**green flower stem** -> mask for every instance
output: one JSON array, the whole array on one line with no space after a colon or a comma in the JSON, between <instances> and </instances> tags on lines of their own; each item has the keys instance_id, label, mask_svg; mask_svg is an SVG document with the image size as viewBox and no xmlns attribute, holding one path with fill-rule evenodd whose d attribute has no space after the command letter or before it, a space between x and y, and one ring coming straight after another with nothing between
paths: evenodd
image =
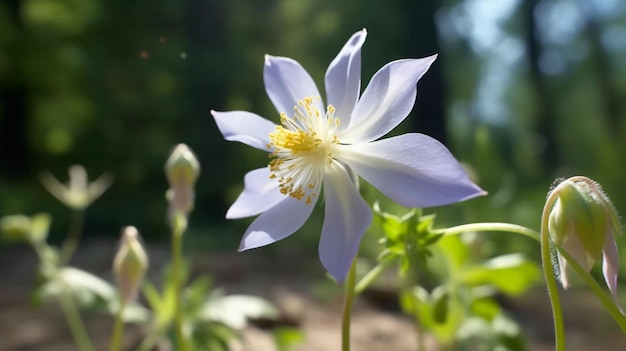
<instances>
[{"instance_id":1,"label":"green flower stem","mask_svg":"<svg viewBox=\"0 0 626 351\"><path fill-rule=\"evenodd\" d=\"M382 273L392 262L392 260L386 260L379 263L362 278L356 285L354 290L354 294L358 296L366 290L369 285L379 277Z\"/></svg>"},{"instance_id":2,"label":"green flower stem","mask_svg":"<svg viewBox=\"0 0 626 351\"><path fill-rule=\"evenodd\" d=\"M83 229L84 215L84 209L72 209L72 215L70 229L67 237L63 243L61 248L60 261L60 265L63 266L69 262L77 248L80 241Z\"/></svg>"},{"instance_id":3,"label":"green flower stem","mask_svg":"<svg viewBox=\"0 0 626 351\"><path fill-rule=\"evenodd\" d=\"M557 198L556 193L553 191L548 198L543 208L541 223L541 236L540 241L542 265L545 280L552 309L555 332L555 345L556 351L565 351L565 330L557 282L553 269L551 248L552 250L552 243L549 235L548 224L549 215L553 205Z\"/></svg>"},{"instance_id":4,"label":"green flower stem","mask_svg":"<svg viewBox=\"0 0 626 351\"><path fill-rule=\"evenodd\" d=\"M534 230L518 225L506 223L501 223L495 222L491 223L476 223L461 225L445 229L441 233L446 236L451 235L458 235L467 232L489 231L506 232L514 233L526 236L540 242L540 234Z\"/></svg>"},{"instance_id":5,"label":"green flower stem","mask_svg":"<svg viewBox=\"0 0 626 351\"><path fill-rule=\"evenodd\" d=\"M187 350L187 344L184 337L183 322L182 293L183 284L182 279L183 275L182 256L182 238L183 234L186 229L186 219L184 215L176 214L173 220L172 247L172 259L174 287L175 301L175 334L177 347L176 350L185 351Z\"/></svg>"},{"instance_id":6,"label":"green flower stem","mask_svg":"<svg viewBox=\"0 0 626 351\"><path fill-rule=\"evenodd\" d=\"M424 330L420 314L420 299L414 293L413 306L413 316L415 323L415 335L417 339L417 351L426 351L425 336ZM419 274L418 270L415 266L412 270L412 274L414 281L414 286L419 287Z\"/></svg>"},{"instance_id":7,"label":"green flower stem","mask_svg":"<svg viewBox=\"0 0 626 351\"><path fill-rule=\"evenodd\" d=\"M84 351L94 351L95 349L81 319L78 309L74 302L68 290L61 292L59 300L64 316L72 334L75 342L79 350Z\"/></svg>"},{"instance_id":8,"label":"green flower stem","mask_svg":"<svg viewBox=\"0 0 626 351\"><path fill-rule=\"evenodd\" d=\"M355 297L356 295L355 289L356 277L356 256L352 263L346 279L345 286L345 296L343 313L342 320L342 351L350 351L350 337L351 315Z\"/></svg>"},{"instance_id":9,"label":"green flower stem","mask_svg":"<svg viewBox=\"0 0 626 351\"><path fill-rule=\"evenodd\" d=\"M50 260L49 255L46 254L50 249L49 245L44 241L45 242L35 241L34 241L30 243L32 247L36 253L40 262L46 262Z\"/></svg>"},{"instance_id":10,"label":"green flower stem","mask_svg":"<svg viewBox=\"0 0 626 351\"><path fill-rule=\"evenodd\" d=\"M625 335L626 333L626 317L616 305L613 300L591 275L585 271L567 251L557 247L557 249L561 255L566 259L571 267L585 282L599 299L609 313Z\"/></svg>"},{"instance_id":11,"label":"green flower stem","mask_svg":"<svg viewBox=\"0 0 626 351\"><path fill-rule=\"evenodd\" d=\"M120 302L120 305L115 317L114 326L111 338L110 345L110 351L122 351L122 343L124 332L124 328L123 313L125 306L125 302Z\"/></svg>"},{"instance_id":12,"label":"green flower stem","mask_svg":"<svg viewBox=\"0 0 626 351\"><path fill-rule=\"evenodd\" d=\"M416 296L413 301L414 307L413 311L413 315L415 323L415 335L417 339L417 351L426 351L425 337L423 328L419 312L419 304L421 303Z\"/></svg>"}]
</instances>

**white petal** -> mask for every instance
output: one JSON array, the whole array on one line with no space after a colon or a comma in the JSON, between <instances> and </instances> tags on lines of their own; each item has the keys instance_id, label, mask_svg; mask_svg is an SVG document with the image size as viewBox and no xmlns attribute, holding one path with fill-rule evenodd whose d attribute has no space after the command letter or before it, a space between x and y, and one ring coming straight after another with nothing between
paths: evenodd
<instances>
[{"instance_id":1,"label":"white petal","mask_svg":"<svg viewBox=\"0 0 626 351\"><path fill-rule=\"evenodd\" d=\"M237 141L262 150L268 151L270 150L267 146L270 140L268 135L275 130L276 125L268 120L253 113L242 111L235 111L225 112L211 111L219 129L225 139L231 141Z\"/></svg>"},{"instance_id":2,"label":"white petal","mask_svg":"<svg viewBox=\"0 0 626 351\"><path fill-rule=\"evenodd\" d=\"M358 250L361 238L372 221L372 213L368 205L362 198L344 168L339 163L335 162L329 166L324 178L325 210L325 217L319 245L319 253L321 262L328 272L339 282L343 281Z\"/></svg>"},{"instance_id":3,"label":"white petal","mask_svg":"<svg viewBox=\"0 0 626 351\"><path fill-rule=\"evenodd\" d=\"M308 205L303 201L287 196L283 200L260 215L248 228L240 244L239 251L242 251L267 245L280 240L292 234L303 225L310 215L314 207L314 203Z\"/></svg>"},{"instance_id":4,"label":"white petal","mask_svg":"<svg viewBox=\"0 0 626 351\"><path fill-rule=\"evenodd\" d=\"M285 113L289 116L293 115L294 108L299 101L307 97L320 97L319 92L313 80L303 67L296 61L292 59L284 57L277 57L266 55L265 59L264 74L264 80L266 92L279 113ZM323 104L319 101L316 106L323 114L325 111Z\"/></svg>"},{"instance_id":5,"label":"white petal","mask_svg":"<svg viewBox=\"0 0 626 351\"><path fill-rule=\"evenodd\" d=\"M336 157L345 163L358 174L393 200L406 207L428 207L444 205L454 203L485 194L487 194L469 179L465 171L444 145L432 138L425 135L414 133L410 133L399 136L369 143L353 145L340 145L336 153Z\"/></svg>"},{"instance_id":6,"label":"white petal","mask_svg":"<svg viewBox=\"0 0 626 351\"><path fill-rule=\"evenodd\" d=\"M570 285L568 274L569 270L570 270L566 259L558 253L557 254L557 258L559 265L559 273L558 277L557 277L564 289L569 289Z\"/></svg>"},{"instance_id":7,"label":"white petal","mask_svg":"<svg viewBox=\"0 0 626 351\"><path fill-rule=\"evenodd\" d=\"M331 63L326 71L325 80L327 103L334 106L335 110L335 118L339 118L341 122L340 128L347 127L350 121L350 116L356 104L360 93L361 55L361 48L365 40L367 33L365 28L352 36L347 42L339 53Z\"/></svg>"},{"instance_id":8,"label":"white petal","mask_svg":"<svg viewBox=\"0 0 626 351\"><path fill-rule=\"evenodd\" d=\"M605 234L605 238L603 250L603 263L602 268L604 277L608 287L619 307L619 301L617 293L617 282L619 267L619 257L615 240L610 230Z\"/></svg>"},{"instance_id":9,"label":"white petal","mask_svg":"<svg viewBox=\"0 0 626 351\"><path fill-rule=\"evenodd\" d=\"M229 219L243 218L257 215L274 206L281 201L285 199L285 195L281 194L276 179L269 179L270 172L269 168L265 167L248 172L244 178L244 190L227 211L226 218Z\"/></svg>"},{"instance_id":10,"label":"white petal","mask_svg":"<svg viewBox=\"0 0 626 351\"><path fill-rule=\"evenodd\" d=\"M436 55L421 59L408 59L393 61L384 66L375 74L362 95L353 112L351 118L350 125L340 137L341 142L348 143L367 142L383 136L404 120L413 108L417 93L416 85L418 81L428 69L435 59Z\"/></svg>"}]
</instances>

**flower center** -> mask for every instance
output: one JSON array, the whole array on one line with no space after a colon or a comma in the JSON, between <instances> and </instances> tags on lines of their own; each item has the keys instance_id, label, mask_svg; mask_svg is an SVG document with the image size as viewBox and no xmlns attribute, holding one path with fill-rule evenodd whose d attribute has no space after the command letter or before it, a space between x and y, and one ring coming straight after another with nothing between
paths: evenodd
<instances>
[{"instance_id":1,"label":"flower center","mask_svg":"<svg viewBox=\"0 0 626 351\"><path fill-rule=\"evenodd\" d=\"M282 194L291 196L299 200L305 199L307 204L312 203L314 198L318 195L323 175L324 168L332 162L334 146L340 143L335 133L339 125L339 120L334 117L335 108L329 104L323 116L315 104L320 101L320 97L308 97L298 101L294 109L294 115L290 118L284 113L279 114L281 123L269 136L271 141L267 146L275 150L268 155L272 158L269 164L271 179L277 179Z\"/></svg>"}]
</instances>

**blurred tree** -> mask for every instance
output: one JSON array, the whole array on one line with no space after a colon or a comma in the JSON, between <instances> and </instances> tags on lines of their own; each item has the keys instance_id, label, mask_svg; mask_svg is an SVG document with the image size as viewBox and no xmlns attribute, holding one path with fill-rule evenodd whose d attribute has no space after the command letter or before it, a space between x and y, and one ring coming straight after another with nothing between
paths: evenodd
<instances>
[{"instance_id":1,"label":"blurred tree","mask_svg":"<svg viewBox=\"0 0 626 351\"><path fill-rule=\"evenodd\" d=\"M540 39L540 35L536 21L536 13L539 11L538 6L541 0L528 0L523 3L522 7L525 19L526 26L526 32L524 36L526 40L527 56L528 64L530 71L530 81L533 88L533 98L536 102L537 107L536 112L536 124L538 133L542 136L543 145L541 153L542 167L542 171L551 171L553 165L559 164L558 150L557 149L555 129L557 125L557 120L555 114L555 107L544 75L540 67L540 61L542 54Z\"/></svg>"},{"instance_id":2,"label":"blurred tree","mask_svg":"<svg viewBox=\"0 0 626 351\"><path fill-rule=\"evenodd\" d=\"M92 231L116 233L122 225L135 224L149 237L163 235L165 213L163 164L172 147L182 141L195 150L203 167L192 222L204 226L224 224L223 215L240 190L245 170L263 166L267 160L258 152L223 140L210 116L209 110L247 110L277 121L277 113L265 93L263 83L263 55L268 54L292 57L302 63L322 89L325 69L351 34L364 27L370 32L363 50L362 89L380 66L397 58L418 57L439 53L439 58L420 83L417 104L403 128L426 133L448 144L456 156L472 166L482 185L494 194L472 211L486 218L502 214L501 220L535 221L534 200L542 197L553 175L586 174L603 183L609 194L620 189L625 174L614 166L626 162L626 104L618 97L626 93L626 67L622 59L626 52L626 4L618 1L567 0L481 0L373 1L212 0L133 2L108 2L100 0L8 0L0 4L0 188L0 212L49 210L57 204L36 183L37 172L46 168L62 179L69 165L81 162L93 176L108 170L116 175L115 185L89 212ZM615 198L617 207L626 207L626 197Z\"/></svg>"},{"instance_id":3,"label":"blurred tree","mask_svg":"<svg viewBox=\"0 0 626 351\"><path fill-rule=\"evenodd\" d=\"M593 68L598 88L600 92L602 106L601 110L607 122L608 130L613 138L620 140L622 135L624 123L620 111L619 95L614 88L611 78L614 76L613 68L609 58L609 54L602 44L602 34L601 23L593 3L591 0L577 0L580 12L584 17L584 30L581 34L590 44L590 58L593 62Z\"/></svg>"},{"instance_id":4,"label":"blurred tree","mask_svg":"<svg viewBox=\"0 0 626 351\"><path fill-rule=\"evenodd\" d=\"M4 49L1 53L6 61L5 66L0 68L0 175L12 179L18 179L23 177L30 171L31 163L30 151L27 144L27 132L29 115L27 101L27 89L20 75L22 71L19 66L20 56L23 51L20 36L24 30L23 24L20 16L22 9L20 0L8 0L5 5L0 7L0 13L4 13L1 17L6 19L2 25L2 42Z\"/></svg>"},{"instance_id":5,"label":"blurred tree","mask_svg":"<svg viewBox=\"0 0 626 351\"><path fill-rule=\"evenodd\" d=\"M411 119L411 130L429 135L446 144L448 143L445 122L444 91L442 65L440 61L436 61L425 76L420 81L418 95L415 111L415 117ZM400 13L407 14L407 26L403 31L405 38L398 38L398 42L405 42L407 47L406 57L423 57L442 52L435 22L439 1L428 0L426 1L406 1L398 3Z\"/></svg>"}]
</instances>

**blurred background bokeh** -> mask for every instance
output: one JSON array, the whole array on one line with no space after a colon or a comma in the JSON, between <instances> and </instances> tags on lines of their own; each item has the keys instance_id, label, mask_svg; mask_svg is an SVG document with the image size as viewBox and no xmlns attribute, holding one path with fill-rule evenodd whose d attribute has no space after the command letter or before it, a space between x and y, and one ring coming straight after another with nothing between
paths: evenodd
<instances>
[{"instance_id":1,"label":"blurred background bokeh","mask_svg":"<svg viewBox=\"0 0 626 351\"><path fill-rule=\"evenodd\" d=\"M490 196L437 210L440 226L477 221L508 221L537 229L546 192L555 178L583 174L601 183L621 214L626 212L626 2L619 0L432 0L417 1L332 0L198 0L114 1L92 0L7 0L0 2L0 215L46 211L54 217L51 239L60 241L66 233L70 213L39 184L39 173L46 169L64 182L70 164L83 164L93 179L106 172L115 176L113 187L86 212L85 238L104 236L116 239L122 226L136 225L148 243L167 242L164 163L175 144L184 142L196 152L202 166L187 244L197 250L234 252L249 220L225 221L224 214L241 189L244 172L267 164L267 157L259 151L222 140L209 110L248 110L275 120L278 115L265 93L262 76L264 53L296 58L321 85L326 67L352 33L365 27L369 34L362 52L363 88L379 67L394 59L439 54L438 60L420 82L416 108L396 132L419 131L443 141ZM320 221L314 219L298 234L267 249L271 250L299 248L315 257ZM506 236L497 236L482 253L521 251L538 256L536 244ZM368 201L381 200L389 211L395 207L373 189L363 188ZM377 238L372 234L363 245L372 247Z\"/></svg>"}]
</instances>

